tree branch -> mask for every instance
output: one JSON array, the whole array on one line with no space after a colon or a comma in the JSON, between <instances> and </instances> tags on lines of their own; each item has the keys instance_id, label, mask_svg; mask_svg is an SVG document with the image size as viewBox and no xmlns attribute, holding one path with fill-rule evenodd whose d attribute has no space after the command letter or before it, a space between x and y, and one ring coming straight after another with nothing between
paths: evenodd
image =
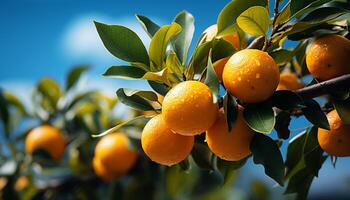
<instances>
[{"instance_id":1,"label":"tree branch","mask_svg":"<svg viewBox=\"0 0 350 200\"><path fill-rule=\"evenodd\" d=\"M346 74L348 75L344 75L316 84L296 90L294 92L303 98L313 98L324 95L333 93L339 91L350 91L350 74Z\"/></svg>"}]
</instances>

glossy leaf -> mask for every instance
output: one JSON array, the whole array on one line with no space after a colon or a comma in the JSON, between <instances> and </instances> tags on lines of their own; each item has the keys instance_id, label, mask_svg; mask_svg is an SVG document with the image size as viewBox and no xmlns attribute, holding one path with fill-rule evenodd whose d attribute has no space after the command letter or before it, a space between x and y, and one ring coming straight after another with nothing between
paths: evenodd
<instances>
[{"instance_id":1,"label":"glossy leaf","mask_svg":"<svg viewBox=\"0 0 350 200\"><path fill-rule=\"evenodd\" d=\"M37 86L37 91L40 92L43 97L48 99L51 105L52 110L57 108L57 104L59 100L63 94L61 89L57 82L52 79L46 78L44 78L40 80Z\"/></svg>"},{"instance_id":2,"label":"glossy leaf","mask_svg":"<svg viewBox=\"0 0 350 200\"><path fill-rule=\"evenodd\" d=\"M281 65L283 65L291 61L292 57L294 56L292 51L291 51L284 49L279 49L275 50L270 53L271 57L275 60L276 64Z\"/></svg>"},{"instance_id":3,"label":"glossy leaf","mask_svg":"<svg viewBox=\"0 0 350 200\"><path fill-rule=\"evenodd\" d=\"M275 118L274 113L271 106L266 103L257 103L255 104L249 104L245 107L244 112L244 118L250 128L257 132L267 134L271 132L274 127L275 123Z\"/></svg>"},{"instance_id":4,"label":"glossy leaf","mask_svg":"<svg viewBox=\"0 0 350 200\"><path fill-rule=\"evenodd\" d=\"M238 114L238 110L237 105L238 105L236 99L228 93L226 93L224 97L223 104L225 116L228 128L228 131L231 132L234 123L237 118Z\"/></svg>"},{"instance_id":5,"label":"glossy leaf","mask_svg":"<svg viewBox=\"0 0 350 200\"><path fill-rule=\"evenodd\" d=\"M215 71L213 67L210 56L208 59L207 68L207 72L206 77L205 84L210 88L213 95L213 102L216 103L218 99L219 93L219 88L220 84L219 79L218 79Z\"/></svg>"},{"instance_id":6,"label":"glossy leaf","mask_svg":"<svg viewBox=\"0 0 350 200\"><path fill-rule=\"evenodd\" d=\"M68 74L66 82L66 90L68 90L74 86L78 81L82 74L89 69L88 66L79 66L74 68L68 73Z\"/></svg>"},{"instance_id":7,"label":"glossy leaf","mask_svg":"<svg viewBox=\"0 0 350 200\"><path fill-rule=\"evenodd\" d=\"M334 106L339 116L344 124L350 124L350 99L346 99L348 100L341 101L337 100L338 101L334 101Z\"/></svg>"},{"instance_id":8,"label":"glossy leaf","mask_svg":"<svg viewBox=\"0 0 350 200\"><path fill-rule=\"evenodd\" d=\"M236 172L236 171L244 166L247 160L247 158L237 161L229 161L223 160L219 158L217 160L217 167L221 174L224 178L224 185L228 183L229 177L233 175L231 174Z\"/></svg>"},{"instance_id":9,"label":"glossy leaf","mask_svg":"<svg viewBox=\"0 0 350 200\"><path fill-rule=\"evenodd\" d=\"M304 101L306 107L302 109L304 115L308 121L309 121L316 126L321 128L329 130L330 128L329 123L325 114L322 110L320 106L315 100L311 99Z\"/></svg>"},{"instance_id":10,"label":"glossy leaf","mask_svg":"<svg viewBox=\"0 0 350 200\"><path fill-rule=\"evenodd\" d=\"M160 95L165 96L166 94L169 90L169 88L163 84L153 81L148 81L148 83L153 90L159 94L162 94Z\"/></svg>"},{"instance_id":11,"label":"glossy leaf","mask_svg":"<svg viewBox=\"0 0 350 200\"><path fill-rule=\"evenodd\" d=\"M123 26L117 25L108 25L98 22L94 22L98 33L104 45L110 53L120 59L128 62L137 63L142 63L146 66L149 66L150 63L147 51L144 45L141 40L136 33L129 29Z\"/></svg>"},{"instance_id":12,"label":"glossy leaf","mask_svg":"<svg viewBox=\"0 0 350 200\"><path fill-rule=\"evenodd\" d=\"M250 1L244 0L233 0L225 6L218 16L217 24L218 28L218 34L219 34L227 28L232 25L236 23L236 20L240 14L249 8L255 6L261 6L265 7L269 4L267 0L248 0Z\"/></svg>"},{"instance_id":13,"label":"glossy leaf","mask_svg":"<svg viewBox=\"0 0 350 200\"><path fill-rule=\"evenodd\" d=\"M237 19L237 23L240 28L244 31L253 36L261 36L266 35L267 32L269 28L269 14L268 10L264 7L260 6L253 6L241 13Z\"/></svg>"},{"instance_id":14,"label":"glossy leaf","mask_svg":"<svg viewBox=\"0 0 350 200\"><path fill-rule=\"evenodd\" d=\"M144 98L143 97L136 94L132 94L129 96L125 93L129 90L125 91L124 88L121 88L117 90L117 95L119 100L124 104L138 110L146 111L150 110L154 110L154 109L150 103Z\"/></svg>"},{"instance_id":15,"label":"glossy leaf","mask_svg":"<svg viewBox=\"0 0 350 200\"><path fill-rule=\"evenodd\" d=\"M279 184L283 187L284 169L284 164L282 156L280 151L279 148L274 140L264 134L256 133L254 136L252 142L251 140L250 148L253 155L253 160L255 164L261 164L264 166L265 170L265 174L272 178L273 179Z\"/></svg>"},{"instance_id":16,"label":"glossy leaf","mask_svg":"<svg viewBox=\"0 0 350 200\"><path fill-rule=\"evenodd\" d=\"M176 16L174 21L182 27L182 29L181 33L176 36L174 41L173 42L174 51L175 51L178 56L179 59L182 64L185 64L187 60L189 47L190 47L194 32L194 17L189 13L185 11L182 11Z\"/></svg>"},{"instance_id":17,"label":"glossy leaf","mask_svg":"<svg viewBox=\"0 0 350 200\"><path fill-rule=\"evenodd\" d=\"M287 22L289 19L291 14L290 7L290 3L289 1L281 11L279 15L276 20L275 24L277 25Z\"/></svg>"},{"instance_id":18,"label":"glossy leaf","mask_svg":"<svg viewBox=\"0 0 350 200\"><path fill-rule=\"evenodd\" d=\"M171 40L172 39L181 32L181 27L180 25L176 23L172 23L171 25L166 25L162 27L156 32L151 41L149 49L149 56L151 60L154 64L156 69L162 69L163 63L165 59L166 49Z\"/></svg>"},{"instance_id":19,"label":"glossy leaf","mask_svg":"<svg viewBox=\"0 0 350 200\"><path fill-rule=\"evenodd\" d=\"M297 17L295 18L297 18L303 15L308 12L309 12L326 3L331 1L333 0L306 0L302 1L298 0L291 0L290 6L291 14L291 18Z\"/></svg>"},{"instance_id":20,"label":"glossy leaf","mask_svg":"<svg viewBox=\"0 0 350 200\"><path fill-rule=\"evenodd\" d=\"M145 16L141 15L136 15L137 20L139 21L141 25L148 35L152 38L157 31L158 31L160 27L155 23L151 20Z\"/></svg>"},{"instance_id":21,"label":"glossy leaf","mask_svg":"<svg viewBox=\"0 0 350 200\"><path fill-rule=\"evenodd\" d=\"M146 71L138 67L132 66L113 66L109 68L108 67L107 71L103 73L103 76L114 78L134 79L141 79L146 73Z\"/></svg>"}]
</instances>

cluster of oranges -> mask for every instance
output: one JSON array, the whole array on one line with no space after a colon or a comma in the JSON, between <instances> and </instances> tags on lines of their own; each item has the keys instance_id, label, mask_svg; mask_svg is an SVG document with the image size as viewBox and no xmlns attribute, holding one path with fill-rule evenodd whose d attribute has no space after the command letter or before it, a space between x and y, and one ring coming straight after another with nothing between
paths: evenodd
<instances>
[{"instance_id":1,"label":"cluster of oranges","mask_svg":"<svg viewBox=\"0 0 350 200\"><path fill-rule=\"evenodd\" d=\"M200 81L184 81L173 87L166 95L162 101L162 113L155 116L146 124L142 132L141 141L143 151L152 160L160 164L169 166L181 162L191 153L194 142L194 137L205 132L205 139L211 151L220 158L229 161L237 161L246 157L251 153L249 146L255 132L248 127L243 117L244 106L238 105L238 114L231 131L229 133L224 112L213 100L213 95L209 87ZM293 73L289 72L280 73L279 68L272 57L266 52L254 49L242 49L230 57L219 60L214 63L214 68L218 78L230 94L238 98L240 103L256 103L268 99L276 90L297 90L304 86L297 76ZM347 62L350 51L350 41L339 35L329 35L317 39L309 46L306 56L306 64L311 74L321 82L350 72ZM113 133L102 138L96 146L93 161L93 167L97 175L107 181L111 180L127 172L136 162L138 154L130 148L130 141L124 133ZM338 156L350 156L350 126L343 123L335 110L327 114L331 130L318 129L318 138L321 148L331 155ZM31 131L26 139L26 153L33 153L34 149L43 148L56 160L63 156L65 144L64 139L58 130L50 126L42 126ZM246 40L242 39L236 33L222 37L239 50L246 45ZM216 37L217 29L215 24L205 31L207 41L211 40Z\"/></svg>"}]
</instances>

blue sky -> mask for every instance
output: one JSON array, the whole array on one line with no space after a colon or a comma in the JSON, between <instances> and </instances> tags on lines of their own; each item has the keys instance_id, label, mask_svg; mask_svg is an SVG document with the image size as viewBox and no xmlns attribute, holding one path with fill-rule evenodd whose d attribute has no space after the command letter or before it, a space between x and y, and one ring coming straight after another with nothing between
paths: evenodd
<instances>
[{"instance_id":1,"label":"blue sky","mask_svg":"<svg viewBox=\"0 0 350 200\"><path fill-rule=\"evenodd\" d=\"M92 69L87 78L88 87L100 88L112 95L118 87L125 87L144 88L143 84L139 82L122 81L113 79L107 79L100 76L108 66L122 63L110 55L104 48L96 32L92 20L113 24L120 24L131 27L141 38L146 44L150 41L136 21L134 14L141 14L149 17L160 24L170 23L177 13L185 9L194 15L196 29L194 38L196 40L205 28L215 23L218 13L229 0L211 0L191 1L187 0L167 1L132 0L127 1L95 0L2 0L0 4L0 20L1 24L0 39L0 56L1 60L0 87L13 91L28 101L29 93L36 81L45 76L51 77L63 83L66 72L74 65L83 64L91 65ZM349 178L348 167L350 162L345 159L339 159L337 170L333 169L328 161L326 163L320 174L320 178L315 181L312 192L320 191L320 188L331 188L331 184L344 185L340 183ZM293 123L293 127L300 127L308 124L302 118ZM253 173L260 177L263 173L262 167L255 167Z\"/></svg>"}]
</instances>

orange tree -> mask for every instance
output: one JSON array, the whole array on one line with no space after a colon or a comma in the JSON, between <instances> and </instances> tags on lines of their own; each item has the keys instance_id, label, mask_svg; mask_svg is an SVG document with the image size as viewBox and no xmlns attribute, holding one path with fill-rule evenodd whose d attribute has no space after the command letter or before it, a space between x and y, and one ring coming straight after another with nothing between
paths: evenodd
<instances>
[{"instance_id":1,"label":"orange tree","mask_svg":"<svg viewBox=\"0 0 350 200\"><path fill-rule=\"evenodd\" d=\"M122 123L96 136L102 136L116 131L122 127L141 119L150 119L139 137L143 150L149 158L157 163L165 165L178 165L188 169L192 159L199 167L219 172L225 177L243 165L251 157L255 164L264 165L266 175L285 188L285 194L296 193L297 199L305 199L311 184L328 156L335 166L337 157L349 156L350 106L350 69L347 61L350 54L349 27L350 4L348 0L312 0L308 1L290 0L289 2L261 0L233 0L228 3L218 15L217 25L209 28L201 36L195 46L191 56L189 52L194 31L194 17L186 11L179 13L169 25L159 26L146 16L136 15L137 19L151 39L148 51L136 33L126 27L95 22L98 33L107 50L116 57L130 64L109 67L103 75L107 77L146 80L154 91L144 91L120 88L116 92L119 100L126 105L141 111L153 111L155 115L144 115ZM291 139L288 127L293 117L304 116L312 125ZM279 147L285 141L289 144L284 161ZM287 41L294 41L296 45L285 48ZM275 128L278 138L273 138L269 135ZM310 80L304 88L301 80ZM273 4L274 9L270 12L268 4ZM324 101L317 101L313 99L321 96ZM162 103L158 96L165 96Z\"/></svg>"}]
</instances>

